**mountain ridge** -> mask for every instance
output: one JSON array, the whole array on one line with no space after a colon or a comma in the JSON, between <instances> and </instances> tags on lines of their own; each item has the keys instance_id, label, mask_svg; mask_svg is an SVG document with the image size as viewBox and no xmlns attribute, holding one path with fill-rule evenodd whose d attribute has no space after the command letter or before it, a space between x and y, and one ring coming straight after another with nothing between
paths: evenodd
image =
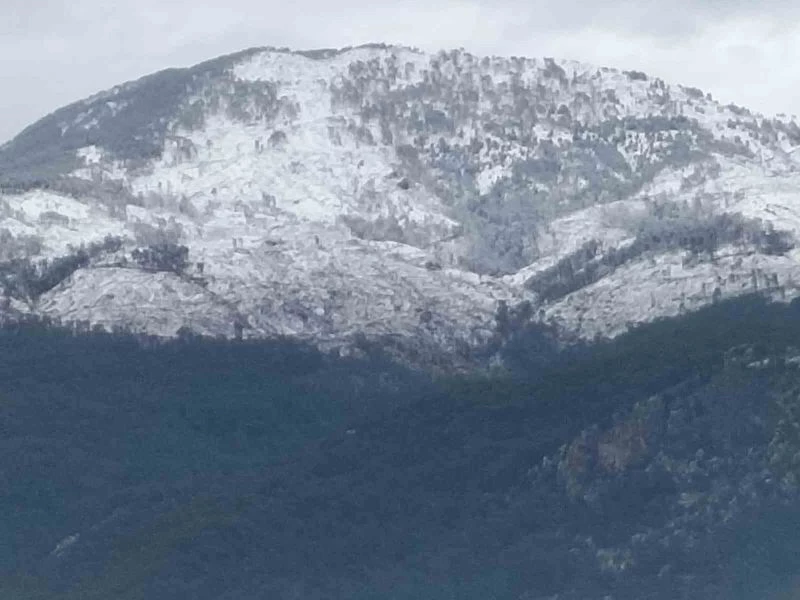
<instances>
[{"instance_id":1,"label":"mountain ridge","mask_svg":"<svg viewBox=\"0 0 800 600\"><path fill-rule=\"evenodd\" d=\"M0 148L0 229L8 247L1 268L7 314L32 314L112 328L117 325L168 336L185 327L209 335L265 337L288 335L346 349L356 337L398 336L410 345L464 354L497 338L500 306L510 306L530 321L553 324L569 337L614 336L634 324L695 309L724 298L757 291L779 300L795 298L800 275L795 242L800 223L796 190L800 127L793 121L770 120L734 105L723 106L696 88L674 86L636 71L619 71L572 61L474 56L461 50L429 54L410 48L373 44L355 48L301 52L257 47L207 61L189 69L168 70L121 85L54 112ZM116 249L75 261L77 250L110 236ZM34 298L35 280L63 278Z\"/></svg>"}]
</instances>

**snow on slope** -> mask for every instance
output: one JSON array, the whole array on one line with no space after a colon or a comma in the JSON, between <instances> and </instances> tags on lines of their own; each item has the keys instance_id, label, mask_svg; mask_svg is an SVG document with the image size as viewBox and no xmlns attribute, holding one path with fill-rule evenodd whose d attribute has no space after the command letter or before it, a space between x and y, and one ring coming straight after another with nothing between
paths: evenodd
<instances>
[{"instance_id":1,"label":"snow on slope","mask_svg":"<svg viewBox=\"0 0 800 600\"><path fill-rule=\"evenodd\" d=\"M0 197L0 228L18 242L31 235L43 239L37 258L53 258L110 235L127 239L123 252L95 260L38 298L34 310L50 316L105 325L122 324L169 336L185 325L206 334L291 335L334 344L361 334L423 339L448 349L485 342L492 334L498 301L535 303L537 316L584 336L615 335L632 323L679 313L718 299L758 289L786 299L795 295L797 254L770 256L745 243L719 249L713 261L676 249L639 256L565 296L544 302L524 284L594 241L603 252L630 247L654 200L697 206L712 214L735 213L796 235L800 227L799 131L793 123L774 125L737 107L723 107L695 90L572 61L484 58L458 53L429 55L407 48L365 47L320 57L273 50L252 51L232 62L225 78L195 90L185 105L227 95L237 85L271 84L279 107L266 119L207 109L200 127L177 119L168 129L159 158L133 164L96 145L78 148L73 176L95 191L67 194L37 189ZM485 228L514 226L518 218L503 214L502 204L520 186L546 194L549 203L515 235L529 263L495 274L474 269L469 257L486 239L501 247L504 240ZM153 272L137 267L132 252L162 237L189 247L189 265L183 273ZM585 191L602 184L624 190L606 198L601 187L587 206ZM480 208L500 197L499 217ZM112 119L127 106L121 102L110 108ZM686 160L679 157L685 146L697 153ZM548 169L555 156L560 162L554 176ZM79 125L94 121L89 107Z\"/></svg>"},{"instance_id":2,"label":"snow on slope","mask_svg":"<svg viewBox=\"0 0 800 600\"><path fill-rule=\"evenodd\" d=\"M23 235L35 235L40 237L43 245L40 255L43 258L51 258L67 254L71 246L76 248L89 241L101 239L107 235L121 235L124 231L124 224L110 217L106 213L90 203L43 190L35 190L19 196L0 197L0 230L5 229L17 236Z\"/></svg>"},{"instance_id":3,"label":"snow on slope","mask_svg":"<svg viewBox=\"0 0 800 600\"><path fill-rule=\"evenodd\" d=\"M797 252L790 256L771 257L742 251L736 248L724 248L714 262L687 263L684 253L664 254L651 260L638 261L621 268L611 276L586 287L547 307L542 318L589 339L617 335L627 330L631 325L652 320L654 316L663 317L675 316L704 306L714 299L715 293L722 299L753 292L765 293L774 300L788 301L800 296L800 257Z\"/></svg>"}]
</instances>

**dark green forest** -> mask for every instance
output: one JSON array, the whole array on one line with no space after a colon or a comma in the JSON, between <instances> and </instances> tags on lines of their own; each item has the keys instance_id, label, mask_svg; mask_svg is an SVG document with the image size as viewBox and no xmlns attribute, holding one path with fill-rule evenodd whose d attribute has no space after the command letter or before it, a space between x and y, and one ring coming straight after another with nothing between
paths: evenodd
<instances>
[{"instance_id":1,"label":"dark green forest","mask_svg":"<svg viewBox=\"0 0 800 600\"><path fill-rule=\"evenodd\" d=\"M212 340L188 335L169 341L96 331L76 331L36 321L4 324L0 338L0 597L18 600L325 599L393 599L790 598L800 566L800 457L800 373L792 358L800 352L800 304L771 304L757 296L717 304L692 314L639 327L612 341L562 347L533 325L515 330L500 351L507 369L499 374L430 375L396 363L373 349L362 358L336 358L294 341ZM630 450L609 462L609 448Z\"/></svg>"}]
</instances>

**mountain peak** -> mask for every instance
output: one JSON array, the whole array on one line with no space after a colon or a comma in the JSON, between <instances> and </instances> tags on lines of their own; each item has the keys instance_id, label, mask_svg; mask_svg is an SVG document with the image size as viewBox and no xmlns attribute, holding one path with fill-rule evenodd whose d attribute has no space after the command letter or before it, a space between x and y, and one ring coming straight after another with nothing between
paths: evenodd
<instances>
[{"instance_id":1,"label":"mountain peak","mask_svg":"<svg viewBox=\"0 0 800 600\"><path fill-rule=\"evenodd\" d=\"M796 295L795 239L800 222L795 194L800 129L793 120L766 119L734 105L723 106L699 89L670 84L642 73L554 59L480 57L461 50L427 53L408 47L373 44L352 48L303 51L258 47L182 69L166 70L72 104L35 123L0 150L0 234L8 241L3 273L8 309L112 327L120 324L170 336L184 326L212 335L291 335L337 345L354 336L397 336L412 343L455 351L498 342L498 306L514 306L515 326L541 320L582 336L613 335L636 323L693 309L725 297L756 291L785 299Z\"/></svg>"}]
</instances>

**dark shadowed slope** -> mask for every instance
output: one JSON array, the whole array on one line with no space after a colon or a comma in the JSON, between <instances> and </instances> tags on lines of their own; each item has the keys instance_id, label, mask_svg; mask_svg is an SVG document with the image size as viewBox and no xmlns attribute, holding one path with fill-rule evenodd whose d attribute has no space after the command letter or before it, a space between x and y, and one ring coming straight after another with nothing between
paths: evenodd
<instances>
[{"instance_id":1,"label":"dark shadowed slope","mask_svg":"<svg viewBox=\"0 0 800 600\"><path fill-rule=\"evenodd\" d=\"M504 377L431 380L383 361L336 361L295 343L235 343L193 339L143 346L133 338L65 333L30 325L5 328L0 337L3 505L0 592L15 599L276 598L571 598L763 598L787 585L800 567L791 549L798 541L798 391L800 383L794 340L800 339L799 307L747 299L711 307L700 313L647 326L611 342L532 357L524 348L547 348L516 337L516 373Z\"/></svg>"}]
</instances>

